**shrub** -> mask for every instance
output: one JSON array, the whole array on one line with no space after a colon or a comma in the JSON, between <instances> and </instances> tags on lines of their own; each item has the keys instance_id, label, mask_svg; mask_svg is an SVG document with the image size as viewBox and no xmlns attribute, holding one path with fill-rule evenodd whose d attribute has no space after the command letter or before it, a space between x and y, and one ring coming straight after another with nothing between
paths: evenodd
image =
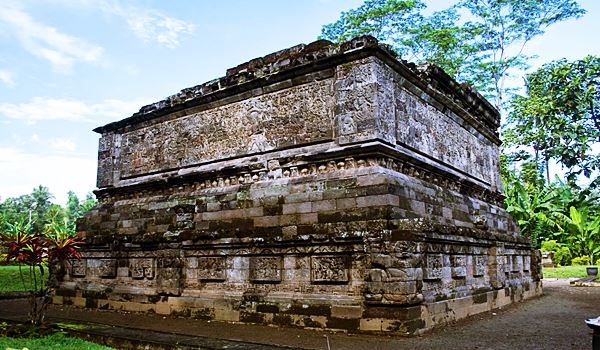
<instances>
[{"instance_id":1,"label":"shrub","mask_svg":"<svg viewBox=\"0 0 600 350\"><path fill-rule=\"evenodd\" d=\"M572 254L569 248L562 244L557 242L556 240L546 240L541 243L541 251L553 251L554 253L553 257L553 261L556 265L565 266L570 265L572 258Z\"/></svg>"},{"instance_id":2,"label":"shrub","mask_svg":"<svg viewBox=\"0 0 600 350\"><path fill-rule=\"evenodd\" d=\"M559 250L555 251L553 260L557 265L564 266L568 266L571 262L572 258L572 254L569 248L565 246L559 248L557 249Z\"/></svg>"},{"instance_id":3,"label":"shrub","mask_svg":"<svg viewBox=\"0 0 600 350\"><path fill-rule=\"evenodd\" d=\"M560 242L559 244L556 240L546 240L541 243L541 251L548 252L552 251L556 252L560 246Z\"/></svg>"},{"instance_id":4,"label":"shrub","mask_svg":"<svg viewBox=\"0 0 600 350\"><path fill-rule=\"evenodd\" d=\"M571 264L574 266L579 266L590 265L591 262L589 257L587 256L581 256L583 257L578 257L574 258L571 260Z\"/></svg>"}]
</instances>

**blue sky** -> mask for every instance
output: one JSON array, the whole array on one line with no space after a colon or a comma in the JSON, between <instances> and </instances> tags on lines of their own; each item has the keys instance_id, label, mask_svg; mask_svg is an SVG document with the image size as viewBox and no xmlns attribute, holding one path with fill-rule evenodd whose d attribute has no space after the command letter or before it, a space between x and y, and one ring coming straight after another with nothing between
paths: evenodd
<instances>
[{"instance_id":1,"label":"blue sky","mask_svg":"<svg viewBox=\"0 0 600 350\"><path fill-rule=\"evenodd\" d=\"M307 43L316 39L322 25L336 20L341 12L358 6L362 0L314 0L288 1L282 0L158 1L78 0L0 0L0 199L27 193L40 184L48 187L55 196L55 202L64 204L67 190L73 190L81 197L95 188L97 145L98 135L90 131L95 127L130 116L142 106L159 100L180 90L224 75L226 69L260 56L301 43ZM581 0L580 4L589 12L583 18L556 24L527 48L527 53L540 56L532 62L534 68L545 62L560 58L577 59L589 54L600 55L600 0ZM431 9L443 9L451 0L429 1Z\"/></svg>"}]
</instances>

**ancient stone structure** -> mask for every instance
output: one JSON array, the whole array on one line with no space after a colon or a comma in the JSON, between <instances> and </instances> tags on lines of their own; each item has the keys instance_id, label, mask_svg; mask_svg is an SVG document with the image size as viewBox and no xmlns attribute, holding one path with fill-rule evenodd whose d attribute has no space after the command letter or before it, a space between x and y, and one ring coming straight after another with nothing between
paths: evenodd
<instances>
[{"instance_id":1,"label":"ancient stone structure","mask_svg":"<svg viewBox=\"0 0 600 350\"><path fill-rule=\"evenodd\" d=\"M97 197L101 203L79 222L79 233L85 240L82 260L71 262L57 292L54 302L88 307L144 311L226 321L349 330L414 334L438 325L541 294L540 259L503 208L498 159L498 112L470 87L459 85L437 67L400 62L391 51L367 36L335 46L323 41L298 46L258 58L227 71L226 76L192 88L145 107L131 117L95 129L100 135Z\"/></svg>"}]
</instances>

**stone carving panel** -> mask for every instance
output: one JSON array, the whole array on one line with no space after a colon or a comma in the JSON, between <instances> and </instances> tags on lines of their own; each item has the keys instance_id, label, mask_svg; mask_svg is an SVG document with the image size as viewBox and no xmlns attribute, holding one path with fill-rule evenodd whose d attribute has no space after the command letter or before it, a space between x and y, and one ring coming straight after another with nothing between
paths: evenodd
<instances>
[{"instance_id":1,"label":"stone carving panel","mask_svg":"<svg viewBox=\"0 0 600 350\"><path fill-rule=\"evenodd\" d=\"M467 264L465 255L453 255L452 257L451 255L452 273L452 277L455 278L465 278L467 274L466 266Z\"/></svg>"},{"instance_id":2,"label":"stone carving panel","mask_svg":"<svg viewBox=\"0 0 600 350\"><path fill-rule=\"evenodd\" d=\"M320 256L316 257L311 257L311 282L321 284L336 283L347 283L349 279L348 276L348 259L344 256Z\"/></svg>"},{"instance_id":3,"label":"stone carving panel","mask_svg":"<svg viewBox=\"0 0 600 350\"><path fill-rule=\"evenodd\" d=\"M121 173L123 177L139 176L146 173L196 164L212 160L256 153L283 147L331 139L333 132L331 128L332 90L332 83L330 79L302 85L223 106L136 130L123 134L121 158Z\"/></svg>"},{"instance_id":4,"label":"stone carving panel","mask_svg":"<svg viewBox=\"0 0 600 350\"><path fill-rule=\"evenodd\" d=\"M377 90L377 81L375 71L377 65L372 57L361 61L361 64L356 64L337 67L337 78L335 82L336 104L335 110L336 116L336 133L340 139L340 143L352 142L363 139L371 138L376 135L376 103L375 98Z\"/></svg>"},{"instance_id":5,"label":"stone carving panel","mask_svg":"<svg viewBox=\"0 0 600 350\"><path fill-rule=\"evenodd\" d=\"M510 273L511 269L511 265L512 261L508 255L506 255L502 258L504 258L504 272L506 273Z\"/></svg>"},{"instance_id":6,"label":"stone carving panel","mask_svg":"<svg viewBox=\"0 0 600 350\"><path fill-rule=\"evenodd\" d=\"M440 280L443 276L443 256L440 254L430 254L426 256L426 265L423 271L423 280Z\"/></svg>"},{"instance_id":7,"label":"stone carving panel","mask_svg":"<svg viewBox=\"0 0 600 350\"><path fill-rule=\"evenodd\" d=\"M469 131L455 121L432 106L425 103L415 96L398 86L396 90L397 141L429 155L433 158L457 168L479 179L493 185L498 181L494 176L498 168L498 154L497 147L475 131Z\"/></svg>"},{"instance_id":8,"label":"stone carving panel","mask_svg":"<svg viewBox=\"0 0 600 350\"><path fill-rule=\"evenodd\" d=\"M511 271L514 272L521 272L522 265L522 261L520 256L516 255L511 255L512 261Z\"/></svg>"},{"instance_id":9,"label":"stone carving panel","mask_svg":"<svg viewBox=\"0 0 600 350\"><path fill-rule=\"evenodd\" d=\"M180 258L174 257L163 257L157 259L157 272L156 281L158 294L169 295L180 295L182 287L182 268L183 264Z\"/></svg>"},{"instance_id":10,"label":"stone carving panel","mask_svg":"<svg viewBox=\"0 0 600 350\"><path fill-rule=\"evenodd\" d=\"M108 186L112 184L113 180L113 160L112 153L115 146L114 141L115 136L113 133L109 133L102 136L99 141L98 154L98 163L97 186L100 188Z\"/></svg>"},{"instance_id":11,"label":"stone carving panel","mask_svg":"<svg viewBox=\"0 0 600 350\"><path fill-rule=\"evenodd\" d=\"M73 277L85 277L86 275L87 264L87 260L83 259L78 259L80 260L72 259L74 260L69 260L71 268L71 273L69 274Z\"/></svg>"},{"instance_id":12,"label":"stone carving panel","mask_svg":"<svg viewBox=\"0 0 600 350\"><path fill-rule=\"evenodd\" d=\"M250 279L252 282L265 283L277 283L281 282L282 278L282 257L270 257L267 256L263 257L250 257Z\"/></svg>"},{"instance_id":13,"label":"stone carving panel","mask_svg":"<svg viewBox=\"0 0 600 350\"><path fill-rule=\"evenodd\" d=\"M115 278L117 274L117 259L87 259L87 265L88 271L90 275L105 278Z\"/></svg>"},{"instance_id":14,"label":"stone carving panel","mask_svg":"<svg viewBox=\"0 0 600 350\"><path fill-rule=\"evenodd\" d=\"M473 256L473 276L476 277L480 277L485 275L486 268L487 262L487 257L482 255L477 255Z\"/></svg>"},{"instance_id":15,"label":"stone carving panel","mask_svg":"<svg viewBox=\"0 0 600 350\"><path fill-rule=\"evenodd\" d=\"M154 273L153 258L136 258L130 260L130 274L132 278L137 279L150 279L154 278Z\"/></svg>"},{"instance_id":16,"label":"stone carving panel","mask_svg":"<svg viewBox=\"0 0 600 350\"><path fill-rule=\"evenodd\" d=\"M525 272L529 272L531 268L531 256L526 255L524 256L523 257L523 271Z\"/></svg>"},{"instance_id":17,"label":"stone carving panel","mask_svg":"<svg viewBox=\"0 0 600 350\"><path fill-rule=\"evenodd\" d=\"M198 277L200 281L226 281L226 257L198 257Z\"/></svg>"}]
</instances>

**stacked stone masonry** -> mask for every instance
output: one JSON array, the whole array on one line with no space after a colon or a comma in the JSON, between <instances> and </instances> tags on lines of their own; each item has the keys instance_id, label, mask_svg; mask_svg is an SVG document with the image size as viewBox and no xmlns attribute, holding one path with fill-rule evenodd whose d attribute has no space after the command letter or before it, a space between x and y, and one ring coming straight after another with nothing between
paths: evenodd
<instances>
[{"instance_id":1,"label":"stacked stone masonry","mask_svg":"<svg viewBox=\"0 0 600 350\"><path fill-rule=\"evenodd\" d=\"M225 77L194 87L142 109L131 117L99 128L98 205L77 224L83 241L83 258L66 264L54 302L85 307L151 312L215 320L356 331L417 334L432 327L541 294L540 258L503 208L498 157L498 112L470 87L459 85L434 65L417 66L396 59L393 53L370 37L361 37L337 46L323 41L301 45L250 61L228 71Z\"/></svg>"}]
</instances>

